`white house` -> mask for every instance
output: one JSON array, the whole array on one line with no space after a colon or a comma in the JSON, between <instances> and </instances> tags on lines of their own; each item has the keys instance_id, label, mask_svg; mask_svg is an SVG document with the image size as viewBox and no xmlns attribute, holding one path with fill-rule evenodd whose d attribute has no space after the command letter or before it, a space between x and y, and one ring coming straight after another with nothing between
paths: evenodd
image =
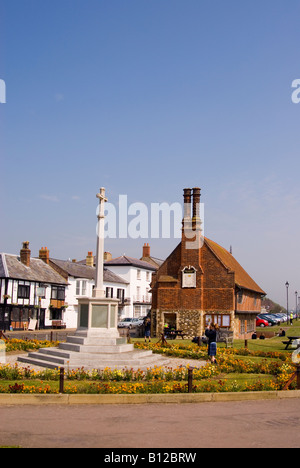
<instances>
[{"instance_id":1,"label":"white house","mask_svg":"<svg viewBox=\"0 0 300 468\"><path fill-rule=\"evenodd\" d=\"M151 309L152 297L150 290L150 286L152 275L157 269L155 266L147 262L123 255L117 258L105 261L104 265L117 275L127 282L124 306L122 313L122 318L127 317L135 317L146 316Z\"/></svg>"}]
</instances>

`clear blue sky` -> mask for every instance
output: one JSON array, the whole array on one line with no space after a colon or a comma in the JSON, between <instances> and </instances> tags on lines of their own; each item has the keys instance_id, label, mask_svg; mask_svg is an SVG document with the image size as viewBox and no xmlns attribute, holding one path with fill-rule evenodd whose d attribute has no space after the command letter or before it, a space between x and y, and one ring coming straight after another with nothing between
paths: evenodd
<instances>
[{"instance_id":1,"label":"clear blue sky","mask_svg":"<svg viewBox=\"0 0 300 468\"><path fill-rule=\"evenodd\" d=\"M182 202L182 188L200 186L205 207L205 234L228 249L232 244L234 255L271 298L285 304L285 281L290 281L290 302L294 305L294 291L300 288L299 260L300 198L299 178L300 122L300 105L291 103L292 81L300 78L300 0L88 0L0 0L0 77L7 85L7 104L0 104L1 198L0 252L18 253L23 240L29 240L34 256L41 246L47 246L52 256L58 258L84 258L88 250L95 250L96 192L104 185L111 202L117 203L119 194L127 194L129 202ZM123 254L139 257L145 239L107 240L106 247L115 256ZM153 255L165 258L179 241L150 240Z\"/></svg>"}]
</instances>

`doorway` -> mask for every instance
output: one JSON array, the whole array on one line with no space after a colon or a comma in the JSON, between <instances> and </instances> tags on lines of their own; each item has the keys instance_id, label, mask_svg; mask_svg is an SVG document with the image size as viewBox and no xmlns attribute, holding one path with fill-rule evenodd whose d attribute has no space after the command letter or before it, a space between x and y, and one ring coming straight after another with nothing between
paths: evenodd
<instances>
[{"instance_id":1,"label":"doorway","mask_svg":"<svg viewBox=\"0 0 300 468\"><path fill-rule=\"evenodd\" d=\"M6 306L2 307L0 307L0 330L2 330L4 332L9 330L10 328L10 307Z\"/></svg>"},{"instance_id":2,"label":"doorway","mask_svg":"<svg viewBox=\"0 0 300 468\"><path fill-rule=\"evenodd\" d=\"M169 329L177 329L177 314L175 313L164 313L164 326L167 325L168 325Z\"/></svg>"}]
</instances>

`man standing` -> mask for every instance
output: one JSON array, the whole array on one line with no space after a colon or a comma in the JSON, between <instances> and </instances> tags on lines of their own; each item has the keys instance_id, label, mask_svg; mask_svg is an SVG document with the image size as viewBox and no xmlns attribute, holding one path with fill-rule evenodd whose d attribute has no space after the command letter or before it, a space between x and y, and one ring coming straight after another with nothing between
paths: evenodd
<instances>
[{"instance_id":1,"label":"man standing","mask_svg":"<svg viewBox=\"0 0 300 468\"><path fill-rule=\"evenodd\" d=\"M148 339L150 344L151 340L151 321L149 317L146 319L145 326L145 344L147 341L147 337Z\"/></svg>"},{"instance_id":2,"label":"man standing","mask_svg":"<svg viewBox=\"0 0 300 468\"><path fill-rule=\"evenodd\" d=\"M212 365L213 364L217 364L216 358L217 348L217 335L218 325L213 323L206 329L205 334L208 339L208 356L210 357Z\"/></svg>"}]
</instances>

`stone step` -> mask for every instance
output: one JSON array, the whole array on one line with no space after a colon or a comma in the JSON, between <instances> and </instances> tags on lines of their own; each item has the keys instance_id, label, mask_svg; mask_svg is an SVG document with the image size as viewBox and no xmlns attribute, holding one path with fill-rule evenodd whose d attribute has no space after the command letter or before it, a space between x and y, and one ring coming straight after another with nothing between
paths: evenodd
<instances>
[{"instance_id":1,"label":"stone step","mask_svg":"<svg viewBox=\"0 0 300 468\"><path fill-rule=\"evenodd\" d=\"M134 368L138 368L142 370L145 370L150 367L155 367L155 365L165 366L169 364L169 361L165 360L162 358L158 364L156 356L149 359L121 359L118 361L111 361L103 362L103 361L95 363L95 361L87 362L83 367L88 370L97 369L103 369L109 367L113 369L122 369L126 367ZM63 367L71 369L77 369L83 366L79 365L75 362L70 362L66 360L56 359L58 360L50 361L45 359L41 359L43 356L38 355L38 353L31 353L30 352L31 356L20 356L18 359L19 362L30 364L34 366L43 367L52 369L56 369L60 367Z\"/></svg>"},{"instance_id":2,"label":"stone step","mask_svg":"<svg viewBox=\"0 0 300 468\"><path fill-rule=\"evenodd\" d=\"M33 366L35 366L52 369L59 369L57 368L62 367L64 366L57 364L59 363L52 363L48 361L44 361L39 359L32 358L24 356L20 356L18 359L18 362L29 364Z\"/></svg>"},{"instance_id":3,"label":"stone step","mask_svg":"<svg viewBox=\"0 0 300 468\"><path fill-rule=\"evenodd\" d=\"M98 345L107 346L111 346L127 344L127 339L123 337L117 338L101 338L101 340L99 340L99 338L88 337L82 336L68 336L67 339L67 343L77 344L84 345L91 345L100 346Z\"/></svg>"},{"instance_id":4,"label":"stone step","mask_svg":"<svg viewBox=\"0 0 300 468\"><path fill-rule=\"evenodd\" d=\"M66 361L66 358L62 356L54 355L44 354L37 352L31 352L29 353L28 354L28 358L37 360L50 362L62 365L64 365Z\"/></svg>"},{"instance_id":5,"label":"stone step","mask_svg":"<svg viewBox=\"0 0 300 468\"><path fill-rule=\"evenodd\" d=\"M132 358L139 359L145 359L152 358L157 359L157 355L153 355L152 351L142 350L138 350L130 351L126 353L104 353L100 354L90 353L79 353L71 351L64 351L59 348L41 348L36 352L32 352L28 354L33 355L40 355L42 360L44 355L52 357L63 359L74 362L83 362L88 360L101 361L99 360L108 361L112 361L124 359L128 360Z\"/></svg>"},{"instance_id":6,"label":"stone step","mask_svg":"<svg viewBox=\"0 0 300 468\"><path fill-rule=\"evenodd\" d=\"M104 353L106 354L115 353L117 354L120 353L133 351L134 347L132 344L112 345L85 345L87 344L82 345L71 343L59 343L59 349L67 350L79 353L87 353L100 354Z\"/></svg>"},{"instance_id":7,"label":"stone step","mask_svg":"<svg viewBox=\"0 0 300 468\"><path fill-rule=\"evenodd\" d=\"M70 353L66 351L67 352L64 352L58 348L40 348L37 352L40 354L44 354L53 356L57 356L62 358L69 359L70 355Z\"/></svg>"}]
</instances>

